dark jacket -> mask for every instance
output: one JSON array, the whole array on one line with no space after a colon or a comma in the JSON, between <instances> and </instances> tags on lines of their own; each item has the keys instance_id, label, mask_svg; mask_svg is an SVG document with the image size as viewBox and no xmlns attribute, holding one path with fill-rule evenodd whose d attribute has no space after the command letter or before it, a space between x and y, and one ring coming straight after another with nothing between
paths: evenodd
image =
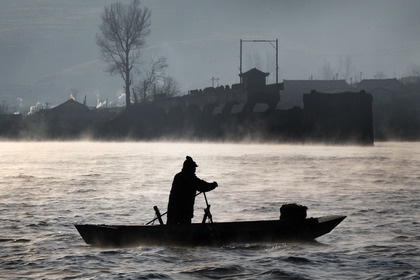
<instances>
[{"instance_id":1,"label":"dark jacket","mask_svg":"<svg viewBox=\"0 0 420 280\"><path fill-rule=\"evenodd\" d=\"M217 182L209 183L205 181L198 178L194 173L190 173L183 171L179 172L181 173L176 174L173 181L169 199L168 207L167 220L167 224L190 224L193 217L193 213L196 193L197 191L206 192L212 190L217 186Z\"/></svg>"}]
</instances>

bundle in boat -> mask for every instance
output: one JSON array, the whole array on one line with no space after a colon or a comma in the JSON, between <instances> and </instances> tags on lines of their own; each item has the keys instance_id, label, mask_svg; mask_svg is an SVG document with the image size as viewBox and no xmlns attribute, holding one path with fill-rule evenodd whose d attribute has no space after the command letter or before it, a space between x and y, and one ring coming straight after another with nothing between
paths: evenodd
<instances>
[{"instance_id":1,"label":"bundle in boat","mask_svg":"<svg viewBox=\"0 0 420 280\"><path fill-rule=\"evenodd\" d=\"M305 220L307 216L307 209L309 209L305 206L294 203L290 204L285 204L281 206L280 211L280 220L283 221L291 221L296 222L305 221Z\"/></svg>"}]
</instances>

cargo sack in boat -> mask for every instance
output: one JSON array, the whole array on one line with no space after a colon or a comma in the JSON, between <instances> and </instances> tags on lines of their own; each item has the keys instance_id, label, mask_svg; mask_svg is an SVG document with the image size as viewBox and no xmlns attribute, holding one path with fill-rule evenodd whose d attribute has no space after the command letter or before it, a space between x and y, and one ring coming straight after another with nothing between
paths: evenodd
<instances>
[{"instance_id":1,"label":"cargo sack in boat","mask_svg":"<svg viewBox=\"0 0 420 280\"><path fill-rule=\"evenodd\" d=\"M280 220L283 221L302 221L306 219L307 215L307 207L293 203L294 204L286 204L281 206L280 211Z\"/></svg>"}]
</instances>

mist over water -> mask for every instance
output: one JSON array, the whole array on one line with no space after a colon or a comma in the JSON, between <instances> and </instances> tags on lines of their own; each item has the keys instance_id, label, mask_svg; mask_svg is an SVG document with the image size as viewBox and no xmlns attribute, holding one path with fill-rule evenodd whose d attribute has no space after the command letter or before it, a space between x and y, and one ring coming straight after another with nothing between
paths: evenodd
<instances>
[{"instance_id":1,"label":"mist over water","mask_svg":"<svg viewBox=\"0 0 420 280\"><path fill-rule=\"evenodd\" d=\"M420 143L403 143L393 142L377 143L372 147L333 146L313 145L177 143L21 142L0 142L0 278L59 279L91 278L96 279L348 279L418 279L420 270L420 187ZM144 224L154 217L153 206L157 205L165 213L173 175L180 171L186 155L190 155L198 164L197 175L204 180L219 182L219 188L207 194L215 222L247 220L278 219L281 204L296 202L308 206L308 216L347 215L347 219L330 233L318 239L316 243L287 243L231 244L221 247L202 247L188 248L143 246L126 249L98 249L86 245L72 225L75 223L126 224ZM201 222L205 200L201 195L196 198L195 222Z\"/></svg>"}]
</instances>

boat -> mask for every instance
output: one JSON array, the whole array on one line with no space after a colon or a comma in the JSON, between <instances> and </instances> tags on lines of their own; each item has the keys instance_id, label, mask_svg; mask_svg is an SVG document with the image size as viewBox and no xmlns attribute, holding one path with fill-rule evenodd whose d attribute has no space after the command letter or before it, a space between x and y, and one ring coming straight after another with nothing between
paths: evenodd
<instances>
[{"instance_id":1,"label":"boat","mask_svg":"<svg viewBox=\"0 0 420 280\"><path fill-rule=\"evenodd\" d=\"M306 218L302 220L271 220L249 221L223 222L205 222L206 218L204 218L202 223L194 223L187 225L165 225L160 218L160 224L152 225L110 225L88 224L75 224L76 228L85 242L90 245L96 247L110 247L115 248L139 246L143 245L148 246L152 245L165 246L177 245L180 246L198 246L219 245L233 243L273 242L296 241L313 241L317 238L330 232L341 222L347 217L345 216L327 216L316 218Z\"/></svg>"}]
</instances>

